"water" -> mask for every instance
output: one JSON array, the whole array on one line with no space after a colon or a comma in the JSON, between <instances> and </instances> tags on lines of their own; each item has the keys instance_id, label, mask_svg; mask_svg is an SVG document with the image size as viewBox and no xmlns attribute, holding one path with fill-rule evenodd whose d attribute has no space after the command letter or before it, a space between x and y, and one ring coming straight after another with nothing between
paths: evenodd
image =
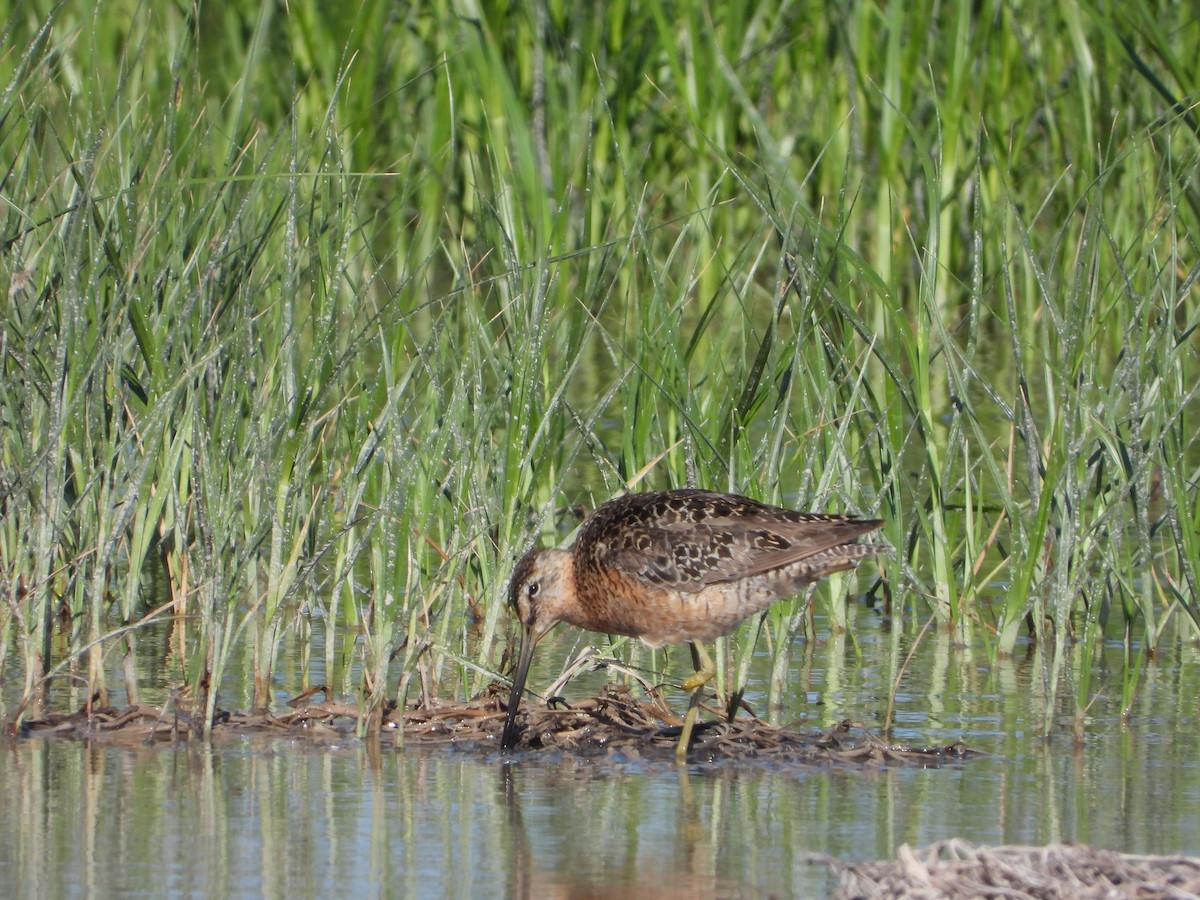
<instances>
[{"instance_id":1,"label":"water","mask_svg":"<svg viewBox=\"0 0 1200 900\"><path fill-rule=\"evenodd\" d=\"M0 870L12 896L330 896L586 896L652 892L657 896L821 896L834 885L828 868L810 861L814 854L850 859L888 858L902 842L917 846L955 836L986 844L1077 841L1133 853L1200 853L1200 757L1194 745L1200 718L1200 672L1193 647L1167 648L1147 672L1128 725L1121 719L1117 661L1121 647L1106 647L1083 742L1075 745L1072 707L1063 701L1049 737L1042 737L1042 669L1036 653L990 668L983 654L927 635L905 671L897 701L897 739L909 744L942 745L960 739L990 755L937 769L784 768L758 764L678 769L673 764L527 756L507 763L494 753L343 740L321 745L292 739L239 738L204 744L135 747L29 738L0 744ZM832 637L797 648L795 710L812 733L847 715L877 725L890 688L878 660L895 644L877 619L863 612L856 626L857 647Z\"/></svg>"}]
</instances>

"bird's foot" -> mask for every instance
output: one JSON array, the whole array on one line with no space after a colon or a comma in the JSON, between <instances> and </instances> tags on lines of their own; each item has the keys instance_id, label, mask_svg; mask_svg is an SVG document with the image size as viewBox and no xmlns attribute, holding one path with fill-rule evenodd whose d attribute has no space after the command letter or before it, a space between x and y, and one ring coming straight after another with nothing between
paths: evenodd
<instances>
[{"instance_id":1,"label":"bird's foot","mask_svg":"<svg viewBox=\"0 0 1200 900\"><path fill-rule=\"evenodd\" d=\"M681 683L682 690L692 692L704 687L715 675L715 671L711 668L707 669L699 669Z\"/></svg>"}]
</instances>

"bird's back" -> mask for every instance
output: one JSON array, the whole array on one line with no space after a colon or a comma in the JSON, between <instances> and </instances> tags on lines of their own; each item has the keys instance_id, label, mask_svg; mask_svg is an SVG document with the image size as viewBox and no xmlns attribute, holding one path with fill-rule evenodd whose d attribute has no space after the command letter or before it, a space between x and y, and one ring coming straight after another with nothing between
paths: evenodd
<instances>
[{"instance_id":1,"label":"bird's back","mask_svg":"<svg viewBox=\"0 0 1200 900\"><path fill-rule=\"evenodd\" d=\"M639 636L652 645L695 639L705 640L731 631L741 620L829 573L853 567L860 560L883 549L880 545L854 543L855 539L880 527L882 521L794 511L727 494L687 489L626 495L602 505L585 524L571 550L581 618L576 624L595 630Z\"/></svg>"}]
</instances>

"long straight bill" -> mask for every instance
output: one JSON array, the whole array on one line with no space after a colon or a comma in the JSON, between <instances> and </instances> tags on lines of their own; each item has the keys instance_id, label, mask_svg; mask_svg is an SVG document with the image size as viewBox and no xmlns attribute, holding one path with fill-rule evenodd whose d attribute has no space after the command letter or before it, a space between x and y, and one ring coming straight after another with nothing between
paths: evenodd
<instances>
[{"instance_id":1,"label":"long straight bill","mask_svg":"<svg viewBox=\"0 0 1200 900\"><path fill-rule=\"evenodd\" d=\"M501 750L510 750L514 748L517 740L517 731L515 722L518 709L535 646L537 642L533 635L531 626L523 626L522 638L507 711L506 721L502 737Z\"/></svg>"}]
</instances>

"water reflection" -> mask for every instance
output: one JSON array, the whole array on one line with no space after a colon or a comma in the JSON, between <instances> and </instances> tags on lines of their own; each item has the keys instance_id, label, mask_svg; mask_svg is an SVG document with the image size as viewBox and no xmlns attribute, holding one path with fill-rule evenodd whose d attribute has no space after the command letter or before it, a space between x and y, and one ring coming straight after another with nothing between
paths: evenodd
<instances>
[{"instance_id":1,"label":"water reflection","mask_svg":"<svg viewBox=\"0 0 1200 900\"><path fill-rule=\"evenodd\" d=\"M581 773L567 762L564 771L531 770L509 762L501 764L504 802L509 810L511 849L510 897L611 897L615 894L672 897L729 896L742 888L726 874L720 835L704 805L697 802L690 771L672 769L606 779L596 772Z\"/></svg>"}]
</instances>

